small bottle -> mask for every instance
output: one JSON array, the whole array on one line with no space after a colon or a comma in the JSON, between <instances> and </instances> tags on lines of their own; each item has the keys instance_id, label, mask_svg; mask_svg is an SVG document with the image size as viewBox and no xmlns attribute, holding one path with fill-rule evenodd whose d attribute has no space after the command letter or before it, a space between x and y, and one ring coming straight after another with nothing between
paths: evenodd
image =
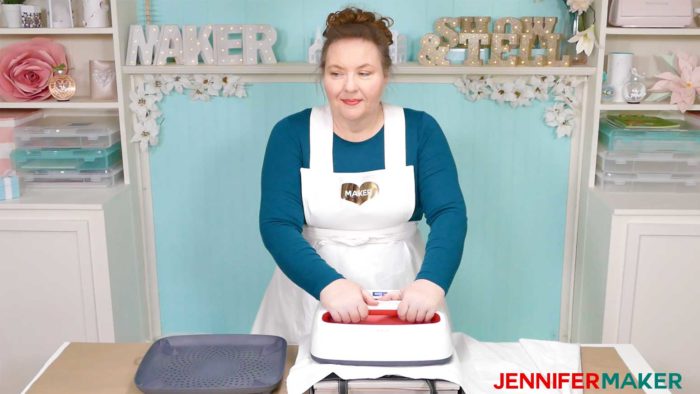
<instances>
[{"instance_id":1,"label":"small bottle","mask_svg":"<svg viewBox=\"0 0 700 394\"><path fill-rule=\"evenodd\" d=\"M647 93L645 84L643 82L643 76L639 73L636 68L632 68L630 80L624 85L622 91L623 97L627 103L632 104L638 104L645 98Z\"/></svg>"},{"instance_id":2,"label":"small bottle","mask_svg":"<svg viewBox=\"0 0 700 394\"><path fill-rule=\"evenodd\" d=\"M608 101L612 101L615 95L615 88L607 82L607 73L603 71L602 88L601 94L602 96L602 101L606 102Z\"/></svg>"},{"instance_id":3,"label":"small bottle","mask_svg":"<svg viewBox=\"0 0 700 394\"><path fill-rule=\"evenodd\" d=\"M49 91L54 98L59 101L67 101L75 95L76 89L76 85L75 81L71 76L67 75L66 66L65 64L61 64L53 68L54 73L49 80Z\"/></svg>"}]
</instances>

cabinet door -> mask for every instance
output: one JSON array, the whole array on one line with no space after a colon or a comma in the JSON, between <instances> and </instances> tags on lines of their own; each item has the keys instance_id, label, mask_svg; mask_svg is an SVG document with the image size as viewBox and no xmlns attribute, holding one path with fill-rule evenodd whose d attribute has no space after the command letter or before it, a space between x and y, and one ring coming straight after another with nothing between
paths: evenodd
<instances>
[{"instance_id":1,"label":"cabinet door","mask_svg":"<svg viewBox=\"0 0 700 394\"><path fill-rule=\"evenodd\" d=\"M0 218L0 357L0 393L18 393L23 388L53 352L65 341L98 341L98 332L90 248L89 222L80 220L35 220Z\"/></svg>"},{"instance_id":2,"label":"cabinet door","mask_svg":"<svg viewBox=\"0 0 700 394\"><path fill-rule=\"evenodd\" d=\"M697 367L697 356L700 352L700 339L697 334L700 323L700 285L700 223L676 224L641 224L630 223L628 227L619 319L618 340L634 344L655 370L662 372L680 372L683 377L683 388L689 392L700 392L700 371Z\"/></svg>"}]
</instances>

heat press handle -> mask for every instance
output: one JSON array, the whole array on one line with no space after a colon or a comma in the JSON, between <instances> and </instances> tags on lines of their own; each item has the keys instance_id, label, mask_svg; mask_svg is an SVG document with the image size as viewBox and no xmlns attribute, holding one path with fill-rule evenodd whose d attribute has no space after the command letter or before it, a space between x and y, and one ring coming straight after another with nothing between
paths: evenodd
<instances>
[{"instance_id":1,"label":"heat press handle","mask_svg":"<svg viewBox=\"0 0 700 394\"><path fill-rule=\"evenodd\" d=\"M370 315L382 315L382 314L386 315L390 314L389 312L393 312L393 314L396 314L400 301L379 301L378 305L369 305L368 307ZM377 313L379 312L386 312L388 313Z\"/></svg>"}]
</instances>

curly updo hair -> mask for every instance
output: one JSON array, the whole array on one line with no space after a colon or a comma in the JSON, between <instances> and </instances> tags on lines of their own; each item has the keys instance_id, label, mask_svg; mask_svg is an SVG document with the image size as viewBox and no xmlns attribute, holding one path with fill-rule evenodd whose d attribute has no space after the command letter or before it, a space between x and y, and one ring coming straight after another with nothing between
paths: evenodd
<instances>
[{"instance_id":1,"label":"curly updo hair","mask_svg":"<svg viewBox=\"0 0 700 394\"><path fill-rule=\"evenodd\" d=\"M354 7L349 7L342 10L329 14L326 20L326 27L323 35L326 39L322 49L320 65L321 70L325 69L327 51L330 45L339 40L353 38L359 38L373 43L379 51L383 70L387 76L392 63L389 53L389 46L393 43L392 34L388 27L393 26L393 20L388 17L383 17L377 14Z\"/></svg>"}]
</instances>

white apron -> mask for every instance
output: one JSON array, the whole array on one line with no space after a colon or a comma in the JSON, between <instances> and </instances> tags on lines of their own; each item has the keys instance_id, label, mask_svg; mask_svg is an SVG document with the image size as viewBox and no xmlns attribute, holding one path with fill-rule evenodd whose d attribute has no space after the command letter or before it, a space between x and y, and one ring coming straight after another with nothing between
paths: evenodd
<instances>
[{"instance_id":1,"label":"white apron","mask_svg":"<svg viewBox=\"0 0 700 394\"><path fill-rule=\"evenodd\" d=\"M308 169L301 168L302 197L306 223L302 235L324 260L345 278L355 282L365 289L402 289L414 280L422 262L425 250L416 222L409 222L415 207L414 167L406 165L405 121L403 108L383 104L384 122L385 169L359 173L334 173L332 152L334 131L331 112L329 106L312 108L310 122L310 164ZM313 316L319 302L291 281L280 269L276 268L259 309L252 333L283 336L290 344L298 344L301 338L310 333Z\"/></svg>"}]
</instances>

